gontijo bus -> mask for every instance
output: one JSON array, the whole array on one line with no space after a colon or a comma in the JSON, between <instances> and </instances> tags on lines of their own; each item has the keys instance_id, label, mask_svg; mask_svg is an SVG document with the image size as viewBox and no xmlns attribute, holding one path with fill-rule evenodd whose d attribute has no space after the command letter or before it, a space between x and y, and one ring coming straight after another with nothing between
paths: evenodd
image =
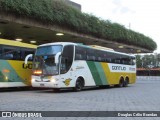
<instances>
[{"instance_id":1,"label":"gontijo bus","mask_svg":"<svg viewBox=\"0 0 160 120\"><path fill-rule=\"evenodd\" d=\"M29 61L27 65L24 64L24 60L27 55L30 54L34 54L35 50L37 46L35 45L28 44L11 40L1 39L0 40L0 88L12 87L16 87L31 86L31 82L32 64L31 59L29 59L30 63Z\"/></svg>"},{"instance_id":2,"label":"gontijo bus","mask_svg":"<svg viewBox=\"0 0 160 120\"><path fill-rule=\"evenodd\" d=\"M65 88L73 88L77 91L80 91L83 87L88 86L100 86L113 85L117 85L121 87L126 86L129 84L135 83L136 79L136 70L135 57L136 56L123 53L113 51L113 50L102 49L98 47L88 46L83 45L74 43L66 42L60 42L56 43L51 43L40 45L37 49L34 57L32 77L32 86L35 87L43 87L56 89ZM27 58L26 61L27 63Z\"/></svg>"}]
</instances>

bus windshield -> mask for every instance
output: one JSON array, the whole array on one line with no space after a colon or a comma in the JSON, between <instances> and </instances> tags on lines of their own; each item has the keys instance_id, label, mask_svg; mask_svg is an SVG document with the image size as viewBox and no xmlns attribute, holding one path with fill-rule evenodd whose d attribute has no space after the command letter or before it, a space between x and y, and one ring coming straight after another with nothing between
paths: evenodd
<instances>
[{"instance_id":1,"label":"bus windshield","mask_svg":"<svg viewBox=\"0 0 160 120\"><path fill-rule=\"evenodd\" d=\"M34 58L33 69L33 74L42 75L40 74L47 75L57 75L59 72L58 73L59 69L58 64L55 63L55 56L57 53L62 51L62 46L60 45L55 45L51 46L46 46L38 47Z\"/></svg>"},{"instance_id":2,"label":"bus windshield","mask_svg":"<svg viewBox=\"0 0 160 120\"><path fill-rule=\"evenodd\" d=\"M39 75L37 74L42 75L40 74L47 75L57 75L58 73L59 68L58 70L58 64L55 64L55 56L53 55L45 55L43 56L35 56L33 67L33 74L35 74Z\"/></svg>"},{"instance_id":3,"label":"bus windshield","mask_svg":"<svg viewBox=\"0 0 160 120\"><path fill-rule=\"evenodd\" d=\"M55 45L51 46L46 46L38 47L36 53L37 56L42 55L53 55L57 54L57 53L62 51L62 46L60 45Z\"/></svg>"}]
</instances>

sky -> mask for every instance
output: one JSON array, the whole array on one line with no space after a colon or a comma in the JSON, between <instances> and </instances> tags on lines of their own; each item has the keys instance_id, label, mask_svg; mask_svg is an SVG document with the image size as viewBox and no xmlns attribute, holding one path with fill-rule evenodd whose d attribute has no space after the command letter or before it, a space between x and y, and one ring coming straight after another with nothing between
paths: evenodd
<instances>
[{"instance_id":1,"label":"sky","mask_svg":"<svg viewBox=\"0 0 160 120\"><path fill-rule=\"evenodd\" d=\"M157 44L157 50L153 52L160 53L160 4L159 0L70 0L72 1L81 4L82 10L82 12L92 14L102 19L106 20L110 20L111 22L115 22L125 26L126 28L130 28L130 29L143 34L153 39Z\"/></svg>"}]
</instances>

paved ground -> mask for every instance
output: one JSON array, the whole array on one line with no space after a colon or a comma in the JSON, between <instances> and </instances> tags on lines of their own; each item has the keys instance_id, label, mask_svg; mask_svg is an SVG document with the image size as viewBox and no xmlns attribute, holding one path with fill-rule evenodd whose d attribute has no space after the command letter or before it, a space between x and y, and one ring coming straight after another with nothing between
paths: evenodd
<instances>
[{"instance_id":1,"label":"paved ground","mask_svg":"<svg viewBox=\"0 0 160 120\"><path fill-rule=\"evenodd\" d=\"M13 91L11 90L7 91L1 90L0 95L0 111L160 111L160 80L137 80L137 83L133 85L129 85L129 87L123 88L118 88L96 89L98 88L84 90L80 92L75 92L68 90L67 90L60 92L54 92L51 90L38 90L32 91L34 90L26 91ZM160 119L158 118L146 118L147 120ZM79 118L63 118L66 119L79 119ZM96 120L97 118L87 118L88 119ZM0 120L7 119L5 118L0 118ZM56 118L55 119L59 120L62 118ZM127 118L119 118L124 120ZM134 120L138 119L136 118L131 118ZM86 118L80 118L81 119L79 120L84 119L85 120ZM109 118L114 120L116 118ZM100 119L107 119L105 118L99 118ZM138 118L139 119L145 119L143 118ZM41 118L44 119L48 119L46 118Z\"/></svg>"}]
</instances>

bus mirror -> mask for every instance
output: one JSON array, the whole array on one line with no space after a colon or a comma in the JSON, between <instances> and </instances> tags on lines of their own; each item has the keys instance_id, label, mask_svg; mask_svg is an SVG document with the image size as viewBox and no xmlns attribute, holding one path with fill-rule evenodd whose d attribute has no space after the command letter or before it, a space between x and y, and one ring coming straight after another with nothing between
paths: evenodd
<instances>
[{"instance_id":1,"label":"bus mirror","mask_svg":"<svg viewBox=\"0 0 160 120\"><path fill-rule=\"evenodd\" d=\"M55 56L55 63L58 64L59 62L59 57L61 54L61 52L58 52Z\"/></svg>"},{"instance_id":2,"label":"bus mirror","mask_svg":"<svg viewBox=\"0 0 160 120\"><path fill-rule=\"evenodd\" d=\"M133 60L133 65L137 64L136 63L136 60L134 58Z\"/></svg>"},{"instance_id":3,"label":"bus mirror","mask_svg":"<svg viewBox=\"0 0 160 120\"><path fill-rule=\"evenodd\" d=\"M31 57L33 57L33 54L30 54L26 56L25 59L25 64L29 63L28 62L28 59Z\"/></svg>"}]
</instances>

